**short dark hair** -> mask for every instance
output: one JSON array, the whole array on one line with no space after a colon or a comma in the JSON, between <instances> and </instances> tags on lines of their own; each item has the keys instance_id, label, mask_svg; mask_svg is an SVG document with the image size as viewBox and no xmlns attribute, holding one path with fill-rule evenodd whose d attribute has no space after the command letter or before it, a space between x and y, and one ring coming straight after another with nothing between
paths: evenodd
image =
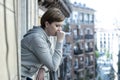
<instances>
[{"instance_id":1,"label":"short dark hair","mask_svg":"<svg viewBox=\"0 0 120 80\"><path fill-rule=\"evenodd\" d=\"M65 17L63 13L57 8L49 8L43 15L41 18L41 26L44 30L45 26L45 22L47 21L51 24L53 22L59 22L64 21Z\"/></svg>"}]
</instances>

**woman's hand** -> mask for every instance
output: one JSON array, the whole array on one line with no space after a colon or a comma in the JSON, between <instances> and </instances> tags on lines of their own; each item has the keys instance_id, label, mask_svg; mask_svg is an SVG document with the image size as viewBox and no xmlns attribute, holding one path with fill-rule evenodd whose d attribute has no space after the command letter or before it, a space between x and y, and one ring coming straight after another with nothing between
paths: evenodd
<instances>
[{"instance_id":1,"label":"woman's hand","mask_svg":"<svg viewBox=\"0 0 120 80\"><path fill-rule=\"evenodd\" d=\"M57 40L58 42L62 42L63 41L65 36L65 32L63 31L57 31Z\"/></svg>"},{"instance_id":2,"label":"woman's hand","mask_svg":"<svg viewBox=\"0 0 120 80\"><path fill-rule=\"evenodd\" d=\"M40 68L37 75L36 80L44 80L45 69L44 68Z\"/></svg>"}]
</instances>

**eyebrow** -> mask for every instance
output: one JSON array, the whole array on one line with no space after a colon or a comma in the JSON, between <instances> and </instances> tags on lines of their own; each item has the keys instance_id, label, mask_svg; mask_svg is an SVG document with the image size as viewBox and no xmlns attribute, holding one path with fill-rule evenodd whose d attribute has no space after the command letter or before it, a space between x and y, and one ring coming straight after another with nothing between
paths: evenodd
<instances>
[{"instance_id":1,"label":"eyebrow","mask_svg":"<svg viewBox=\"0 0 120 80\"><path fill-rule=\"evenodd\" d=\"M56 26L63 26L63 23L55 23Z\"/></svg>"}]
</instances>

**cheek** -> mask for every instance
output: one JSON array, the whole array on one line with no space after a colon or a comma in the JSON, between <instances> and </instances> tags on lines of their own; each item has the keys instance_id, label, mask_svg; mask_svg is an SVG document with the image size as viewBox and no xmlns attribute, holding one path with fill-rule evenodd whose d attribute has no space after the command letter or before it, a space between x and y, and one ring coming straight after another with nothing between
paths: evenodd
<instances>
[{"instance_id":1,"label":"cheek","mask_svg":"<svg viewBox=\"0 0 120 80\"><path fill-rule=\"evenodd\" d=\"M52 31L56 32L54 31L57 31L57 27L53 27L52 30Z\"/></svg>"},{"instance_id":2,"label":"cheek","mask_svg":"<svg viewBox=\"0 0 120 80\"><path fill-rule=\"evenodd\" d=\"M52 29L53 35L56 35L58 30L59 29L56 28Z\"/></svg>"},{"instance_id":3,"label":"cheek","mask_svg":"<svg viewBox=\"0 0 120 80\"><path fill-rule=\"evenodd\" d=\"M52 35L55 35L57 31L55 28L50 28L49 31Z\"/></svg>"}]
</instances>

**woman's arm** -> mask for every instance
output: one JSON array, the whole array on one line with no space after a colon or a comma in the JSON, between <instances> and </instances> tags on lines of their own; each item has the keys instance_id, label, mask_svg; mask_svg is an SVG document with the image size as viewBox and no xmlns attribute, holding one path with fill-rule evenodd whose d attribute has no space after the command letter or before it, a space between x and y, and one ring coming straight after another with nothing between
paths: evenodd
<instances>
[{"instance_id":1,"label":"woman's arm","mask_svg":"<svg viewBox=\"0 0 120 80\"><path fill-rule=\"evenodd\" d=\"M40 62L41 63L45 65L48 69L55 71L57 70L60 64L60 62L62 58L62 43L61 42L57 42L56 45L55 50L53 55L52 57L49 45L49 42L48 42L39 36L36 35L32 40L31 43L31 49L37 57Z\"/></svg>"}]
</instances>

